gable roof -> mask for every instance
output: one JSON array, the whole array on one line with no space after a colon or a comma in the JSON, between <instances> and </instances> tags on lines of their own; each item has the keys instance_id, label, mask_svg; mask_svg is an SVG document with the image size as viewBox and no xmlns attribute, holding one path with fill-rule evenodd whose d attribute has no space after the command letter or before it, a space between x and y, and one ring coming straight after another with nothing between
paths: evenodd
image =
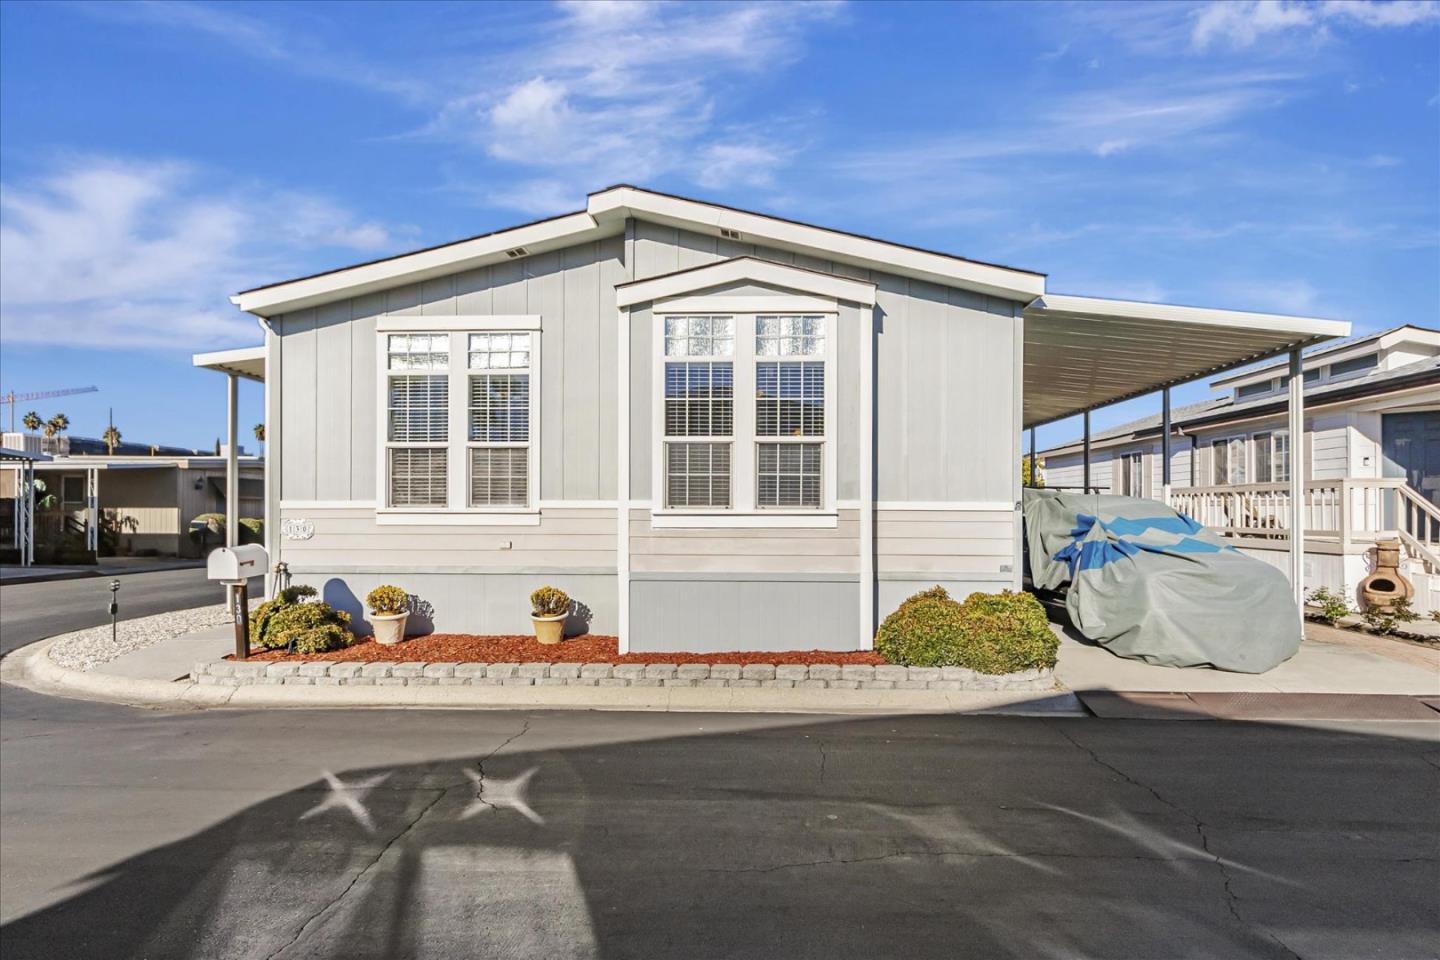
<instances>
[{"instance_id":1,"label":"gable roof","mask_svg":"<svg viewBox=\"0 0 1440 960\"><path fill-rule=\"evenodd\" d=\"M387 287L544 252L591 239L620 234L631 217L703 233L793 251L1024 302L1044 293L1044 275L754 212L620 184L589 195L586 209L419 250L240 291L230 300L243 310L267 317Z\"/></svg>"},{"instance_id":2,"label":"gable roof","mask_svg":"<svg viewBox=\"0 0 1440 960\"><path fill-rule=\"evenodd\" d=\"M1440 344L1440 330L1412 324L1402 324L1378 332L1326 343L1305 351L1303 369L1316 369L1328 363L1349 358L1352 353L1357 356L1366 354L1368 346L1381 349L1412 339ZM1211 387L1238 386L1262 380L1268 375L1285 372L1289 366L1285 360L1263 366L1234 372L1212 382Z\"/></svg>"},{"instance_id":3,"label":"gable roof","mask_svg":"<svg viewBox=\"0 0 1440 960\"><path fill-rule=\"evenodd\" d=\"M874 305L876 285L871 282L820 272L750 256L743 256L616 285L617 304L623 307L729 283L748 281L772 285L837 300L843 300L867 306Z\"/></svg>"}]
</instances>

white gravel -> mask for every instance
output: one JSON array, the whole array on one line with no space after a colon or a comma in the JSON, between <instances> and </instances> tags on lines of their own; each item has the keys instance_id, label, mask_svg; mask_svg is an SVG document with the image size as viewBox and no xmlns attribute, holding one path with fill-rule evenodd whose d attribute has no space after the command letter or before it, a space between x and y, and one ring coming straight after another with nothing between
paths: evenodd
<instances>
[{"instance_id":1,"label":"white gravel","mask_svg":"<svg viewBox=\"0 0 1440 960\"><path fill-rule=\"evenodd\" d=\"M226 604L214 605L164 613L120 622L113 642L109 624L64 635L49 648L48 655L53 661L67 668L85 670L161 641L200 630L230 623Z\"/></svg>"}]
</instances>

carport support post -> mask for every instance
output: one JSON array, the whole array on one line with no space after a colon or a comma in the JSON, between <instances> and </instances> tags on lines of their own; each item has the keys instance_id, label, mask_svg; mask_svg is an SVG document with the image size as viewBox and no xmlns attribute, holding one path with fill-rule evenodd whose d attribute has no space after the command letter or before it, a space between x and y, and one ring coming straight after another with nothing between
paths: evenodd
<instances>
[{"instance_id":1,"label":"carport support post","mask_svg":"<svg viewBox=\"0 0 1440 960\"><path fill-rule=\"evenodd\" d=\"M237 444L238 422L238 377L233 373L227 373L227 418L226 499L225 546L234 547L238 542L238 461Z\"/></svg>"},{"instance_id":2,"label":"carport support post","mask_svg":"<svg viewBox=\"0 0 1440 960\"><path fill-rule=\"evenodd\" d=\"M1037 448L1036 428L1032 426L1029 431L1029 469L1030 487L1038 487Z\"/></svg>"},{"instance_id":3,"label":"carport support post","mask_svg":"<svg viewBox=\"0 0 1440 960\"><path fill-rule=\"evenodd\" d=\"M1161 446L1162 468L1162 501L1168 505L1171 499L1171 404L1170 389L1167 385L1162 392L1162 439Z\"/></svg>"},{"instance_id":4,"label":"carport support post","mask_svg":"<svg viewBox=\"0 0 1440 960\"><path fill-rule=\"evenodd\" d=\"M1082 484L1084 493L1089 493L1091 485L1091 436L1090 413L1087 409L1083 414Z\"/></svg>"},{"instance_id":5,"label":"carport support post","mask_svg":"<svg viewBox=\"0 0 1440 960\"><path fill-rule=\"evenodd\" d=\"M1302 351L1293 348L1289 353L1288 416L1290 461L1289 492L1291 510L1290 523L1290 559L1292 586L1297 605L1300 609L1303 629L1304 604L1305 520L1304 487L1305 466L1304 459L1304 408Z\"/></svg>"}]
</instances>

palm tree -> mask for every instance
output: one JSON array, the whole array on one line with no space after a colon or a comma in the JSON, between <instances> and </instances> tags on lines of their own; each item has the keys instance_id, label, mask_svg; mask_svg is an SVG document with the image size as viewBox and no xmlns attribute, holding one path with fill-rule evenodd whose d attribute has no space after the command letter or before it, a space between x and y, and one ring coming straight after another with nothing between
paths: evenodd
<instances>
[{"instance_id":1,"label":"palm tree","mask_svg":"<svg viewBox=\"0 0 1440 960\"><path fill-rule=\"evenodd\" d=\"M62 412L54 415L49 422L55 426L57 433L65 433L70 425L69 417Z\"/></svg>"},{"instance_id":2,"label":"palm tree","mask_svg":"<svg viewBox=\"0 0 1440 960\"><path fill-rule=\"evenodd\" d=\"M44 423L36 411L29 411L22 417L22 422L25 429L33 432L38 431Z\"/></svg>"},{"instance_id":3,"label":"palm tree","mask_svg":"<svg viewBox=\"0 0 1440 960\"><path fill-rule=\"evenodd\" d=\"M54 438L58 431L58 426L53 418L50 420L45 422L43 426L43 430L45 438Z\"/></svg>"},{"instance_id":4,"label":"palm tree","mask_svg":"<svg viewBox=\"0 0 1440 960\"><path fill-rule=\"evenodd\" d=\"M256 440L261 443L265 443L265 427L264 423L256 423L253 429Z\"/></svg>"},{"instance_id":5,"label":"palm tree","mask_svg":"<svg viewBox=\"0 0 1440 960\"><path fill-rule=\"evenodd\" d=\"M121 442L122 436L120 431L112 424L106 430L102 435L102 439L107 445L108 451L112 456L115 449Z\"/></svg>"}]
</instances>

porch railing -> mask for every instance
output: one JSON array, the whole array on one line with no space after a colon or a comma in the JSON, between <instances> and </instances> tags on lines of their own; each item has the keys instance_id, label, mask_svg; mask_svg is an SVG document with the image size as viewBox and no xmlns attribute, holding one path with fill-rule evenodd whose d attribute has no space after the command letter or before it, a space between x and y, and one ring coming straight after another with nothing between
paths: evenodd
<instances>
[{"instance_id":1,"label":"porch railing","mask_svg":"<svg viewBox=\"0 0 1440 960\"><path fill-rule=\"evenodd\" d=\"M1403 478L1310 481L1304 484L1302 511L1306 538L1337 540L1343 545L1387 538L1401 538L1412 554L1440 573L1440 510L1409 487ZM1208 527L1231 536L1266 539L1288 539L1291 519L1289 484L1246 484L1173 489L1170 505Z\"/></svg>"}]
</instances>

